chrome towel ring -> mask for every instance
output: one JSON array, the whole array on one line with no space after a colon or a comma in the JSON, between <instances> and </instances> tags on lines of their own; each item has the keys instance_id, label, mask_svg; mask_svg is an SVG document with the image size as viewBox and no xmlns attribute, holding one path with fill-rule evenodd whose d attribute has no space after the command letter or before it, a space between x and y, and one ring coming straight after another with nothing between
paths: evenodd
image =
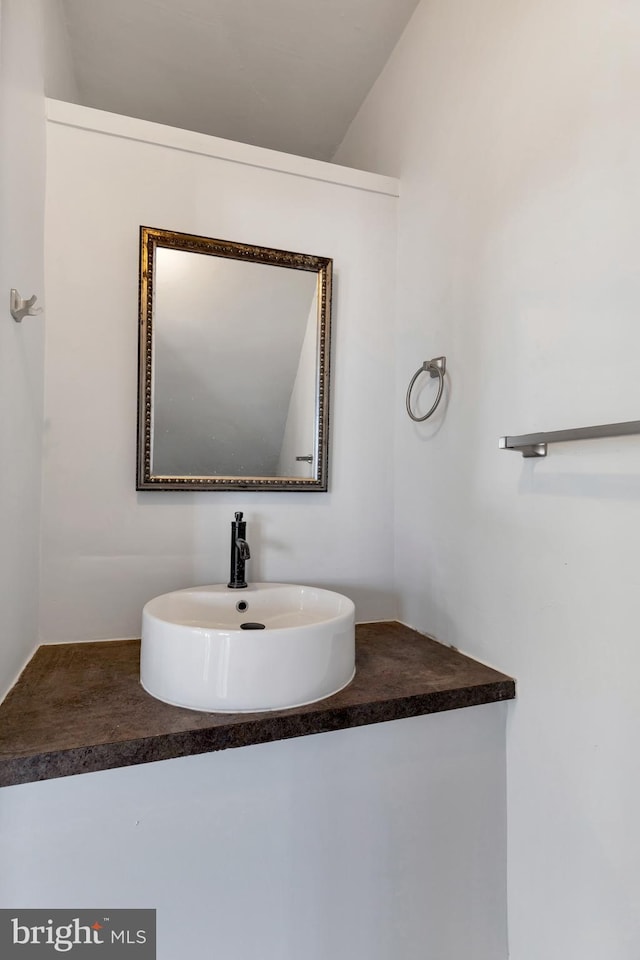
<instances>
[{"instance_id":1,"label":"chrome towel ring","mask_svg":"<svg viewBox=\"0 0 640 960\"><path fill-rule=\"evenodd\" d=\"M434 413L440 402L442 396L444 384L444 375L446 371L446 356L440 356L424 362L411 379L406 396L406 407L409 417L416 422L422 422L428 419ZM415 383L422 372L428 372L432 378L438 377L439 381L437 395L433 404L426 414L419 417L414 414L411 408L411 393Z\"/></svg>"}]
</instances>

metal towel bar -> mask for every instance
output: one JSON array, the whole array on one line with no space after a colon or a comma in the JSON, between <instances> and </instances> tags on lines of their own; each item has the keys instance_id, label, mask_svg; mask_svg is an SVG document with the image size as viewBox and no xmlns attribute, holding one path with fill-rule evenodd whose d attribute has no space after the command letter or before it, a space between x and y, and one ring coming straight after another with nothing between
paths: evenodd
<instances>
[{"instance_id":1,"label":"metal towel bar","mask_svg":"<svg viewBox=\"0 0 640 960\"><path fill-rule=\"evenodd\" d=\"M542 457L547 456L547 447L549 443L640 434L640 420L555 431L514 436L506 436L499 439L499 448L520 451L525 458Z\"/></svg>"}]
</instances>

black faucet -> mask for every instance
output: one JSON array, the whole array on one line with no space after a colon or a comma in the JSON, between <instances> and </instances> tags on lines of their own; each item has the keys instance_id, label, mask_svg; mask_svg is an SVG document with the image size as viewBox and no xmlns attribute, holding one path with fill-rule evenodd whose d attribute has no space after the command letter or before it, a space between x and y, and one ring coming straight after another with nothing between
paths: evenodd
<instances>
[{"instance_id":1,"label":"black faucet","mask_svg":"<svg viewBox=\"0 0 640 960\"><path fill-rule=\"evenodd\" d=\"M230 580L227 587L235 589L248 587L245 578L245 561L250 558L250 551L249 546L245 538L246 532L246 522L243 521L243 512L235 512L235 519L231 525Z\"/></svg>"}]
</instances>

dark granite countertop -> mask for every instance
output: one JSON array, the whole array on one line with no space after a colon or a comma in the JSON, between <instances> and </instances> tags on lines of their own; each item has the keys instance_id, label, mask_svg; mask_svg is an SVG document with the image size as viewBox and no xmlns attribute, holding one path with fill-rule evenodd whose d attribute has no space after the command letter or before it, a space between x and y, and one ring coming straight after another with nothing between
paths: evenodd
<instances>
[{"instance_id":1,"label":"dark granite countertop","mask_svg":"<svg viewBox=\"0 0 640 960\"><path fill-rule=\"evenodd\" d=\"M246 714L210 714L167 705L146 693L139 684L139 640L125 640L41 646L0 708L0 787L209 752L393 720L510 699L515 696L514 680L396 622L363 624L356 627L357 669L355 680L339 693L308 706L285 710Z\"/></svg>"}]
</instances>

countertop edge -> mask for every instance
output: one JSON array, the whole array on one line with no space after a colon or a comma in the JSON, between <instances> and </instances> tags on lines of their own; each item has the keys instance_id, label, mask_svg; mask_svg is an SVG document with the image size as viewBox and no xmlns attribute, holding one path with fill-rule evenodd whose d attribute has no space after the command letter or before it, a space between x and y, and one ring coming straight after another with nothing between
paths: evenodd
<instances>
[{"instance_id":1,"label":"countertop edge","mask_svg":"<svg viewBox=\"0 0 640 960\"><path fill-rule=\"evenodd\" d=\"M0 759L0 787L12 786L196 755L330 732L515 699L515 680L506 677L492 682L462 686L456 690L434 691L422 694L370 702L365 704L300 713L253 715L245 721L207 729L162 733L153 736Z\"/></svg>"}]
</instances>

